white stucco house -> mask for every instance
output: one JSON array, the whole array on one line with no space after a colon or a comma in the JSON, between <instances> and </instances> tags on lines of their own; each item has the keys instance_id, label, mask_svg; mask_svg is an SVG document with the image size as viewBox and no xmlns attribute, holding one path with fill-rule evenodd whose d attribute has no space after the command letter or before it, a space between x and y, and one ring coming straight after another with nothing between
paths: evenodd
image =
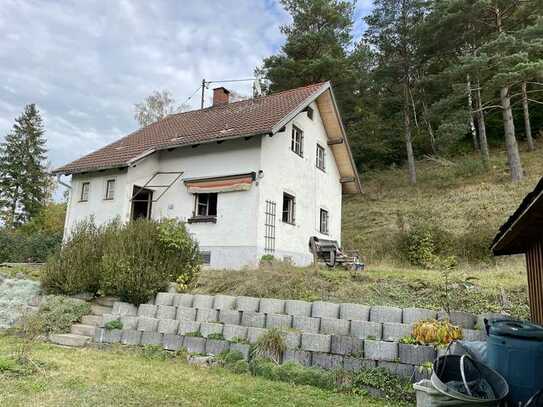
<instances>
[{"instance_id":1,"label":"white stucco house","mask_svg":"<svg viewBox=\"0 0 543 407\"><path fill-rule=\"evenodd\" d=\"M341 241L342 193L360 193L361 186L330 83L325 82L252 99L229 103L229 92L224 87L214 89L213 105L208 108L170 115L88 155L54 170L56 175L71 175L71 189L65 227L65 238L76 223L92 216L98 225L118 217L123 221L144 217L156 219L165 217L183 219L199 244L205 262L212 268L238 268L256 265L263 255L269 254L279 258L287 258L298 265L306 265L314 261L308 245L311 236Z\"/></svg>"}]
</instances>

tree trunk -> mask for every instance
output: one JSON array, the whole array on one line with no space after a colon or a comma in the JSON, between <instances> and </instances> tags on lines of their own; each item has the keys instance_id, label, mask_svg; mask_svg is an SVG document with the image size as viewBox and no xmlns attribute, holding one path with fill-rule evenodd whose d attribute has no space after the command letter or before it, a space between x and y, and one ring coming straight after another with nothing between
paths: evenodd
<instances>
[{"instance_id":1,"label":"tree trunk","mask_svg":"<svg viewBox=\"0 0 543 407\"><path fill-rule=\"evenodd\" d=\"M479 142L481 157L483 163L487 168L489 160L489 151L487 138L486 133L486 125L485 120L484 113L482 109L482 104L479 79L477 82L477 88L476 92L475 99L477 114L477 122L479 134Z\"/></svg>"},{"instance_id":2,"label":"tree trunk","mask_svg":"<svg viewBox=\"0 0 543 407\"><path fill-rule=\"evenodd\" d=\"M423 107L423 117L428 129L432 151L433 155L437 155L437 149L435 137L431 123L430 123L428 111L425 101L423 99L422 103Z\"/></svg>"},{"instance_id":3,"label":"tree trunk","mask_svg":"<svg viewBox=\"0 0 543 407\"><path fill-rule=\"evenodd\" d=\"M512 181L515 182L521 181L523 177L523 171L519 152L515 134L515 130L509 92L509 87L505 86L500 89L500 97L502 106L502 110L504 126L504 131L507 151L508 163L510 168Z\"/></svg>"},{"instance_id":4,"label":"tree trunk","mask_svg":"<svg viewBox=\"0 0 543 407\"><path fill-rule=\"evenodd\" d=\"M479 145L476 131L474 121L473 107L472 96L471 83L470 76L471 75L467 74L467 93L468 97L469 119L469 123L470 131L472 135L473 144L476 151L479 150Z\"/></svg>"},{"instance_id":5,"label":"tree trunk","mask_svg":"<svg viewBox=\"0 0 543 407\"><path fill-rule=\"evenodd\" d=\"M535 149L534 141L532 136L529 111L527 91L527 86L526 82L522 82L522 91L523 111L524 115L525 133L528 145L530 151L534 151Z\"/></svg>"},{"instance_id":6,"label":"tree trunk","mask_svg":"<svg viewBox=\"0 0 543 407\"><path fill-rule=\"evenodd\" d=\"M405 139L407 155L409 176L410 184L415 185L416 183L416 169L414 155L413 151L411 130L410 113L410 102L408 85L406 83L404 86L404 113Z\"/></svg>"}]
</instances>

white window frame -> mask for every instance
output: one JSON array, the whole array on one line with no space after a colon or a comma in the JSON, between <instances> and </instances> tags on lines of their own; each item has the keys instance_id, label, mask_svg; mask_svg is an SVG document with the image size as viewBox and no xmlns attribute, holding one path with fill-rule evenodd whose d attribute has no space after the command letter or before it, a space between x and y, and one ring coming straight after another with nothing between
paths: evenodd
<instances>
[{"instance_id":1,"label":"white window frame","mask_svg":"<svg viewBox=\"0 0 543 407\"><path fill-rule=\"evenodd\" d=\"M107 178L105 182L104 200L113 200L115 199L116 185L116 178ZM109 189L111 181L113 184L113 188L111 192L110 188ZM110 194L111 193L111 196L109 196Z\"/></svg>"},{"instance_id":2,"label":"white window frame","mask_svg":"<svg viewBox=\"0 0 543 407\"><path fill-rule=\"evenodd\" d=\"M85 181L81 183L80 202L88 202L90 193L90 181ZM86 191L85 189L86 186Z\"/></svg>"},{"instance_id":3,"label":"white window frame","mask_svg":"<svg viewBox=\"0 0 543 407\"><path fill-rule=\"evenodd\" d=\"M302 130L298 127L294 125L292 125L291 136L291 151L292 151L301 157L303 157L303 150L304 135Z\"/></svg>"},{"instance_id":4,"label":"white window frame","mask_svg":"<svg viewBox=\"0 0 543 407\"><path fill-rule=\"evenodd\" d=\"M294 226L296 219L296 197L289 193L285 192L283 193L282 208L282 216L281 218L283 222ZM285 211L285 199L288 199L289 204ZM285 213L288 215L285 217Z\"/></svg>"},{"instance_id":5,"label":"white window frame","mask_svg":"<svg viewBox=\"0 0 543 407\"><path fill-rule=\"evenodd\" d=\"M325 162L326 152L325 148L321 145L317 143L316 148L316 167L321 170L324 171L326 170L326 166Z\"/></svg>"},{"instance_id":6,"label":"white window frame","mask_svg":"<svg viewBox=\"0 0 543 407\"><path fill-rule=\"evenodd\" d=\"M330 218L329 211L323 208L320 208L319 215L319 232L322 234L328 235L329 233L329 220Z\"/></svg>"},{"instance_id":7,"label":"white window frame","mask_svg":"<svg viewBox=\"0 0 543 407\"><path fill-rule=\"evenodd\" d=\"M215 217L217 216L218 208L218 193L212 193L214 192L210 193L198 193L194 194L195 196L195 202L194 217ZM215 214L209 214L210 205L209 204L209 196L213 194L216 195ZM204 206L205 210L205 214L200 214L199 212L199 208ZM205 202L200 202L200 198L205 195L207 196L207 201Z\"/></svg>"}]
</instances>

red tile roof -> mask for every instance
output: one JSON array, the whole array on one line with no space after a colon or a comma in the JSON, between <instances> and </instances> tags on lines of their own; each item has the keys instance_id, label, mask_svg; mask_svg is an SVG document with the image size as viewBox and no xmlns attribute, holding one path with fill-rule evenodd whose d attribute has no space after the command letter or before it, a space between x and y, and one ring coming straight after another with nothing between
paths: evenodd
<instances>
[{"instance_id":1,"label":"red tile roof","mask_svg":"<svg viewBox=\"0 0 543 407\"><path fill-rule=\"evenodd\" d=\"M130 161L150 151L172 147L190 145L231 138L270 133L277 124L309 98L315 95L327 83L319 83L269 95L213 107L170 115L150 125L136 131L122 138L117 141L53 171L53 173L76 173L102 169L127 166Z\"/></svg>"}]
</instances>

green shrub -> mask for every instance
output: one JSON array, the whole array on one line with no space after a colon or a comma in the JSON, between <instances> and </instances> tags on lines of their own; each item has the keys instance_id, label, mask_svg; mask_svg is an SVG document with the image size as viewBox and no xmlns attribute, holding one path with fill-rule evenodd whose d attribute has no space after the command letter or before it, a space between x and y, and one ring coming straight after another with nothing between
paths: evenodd
<instances>
[{"instance_id":1,"label":"green shrub","mask_svg":"<svg viewBox=\"0 0 543 407\"><path fill-rule=\"evenodd\" d=\"M104 294L119 296L122 300L138 305L146 302L159 291L166 289L169 282L184 276L183 281L191 281L196 275L200 265L197 245L190 237L183 224L173 221L167 221L159 222L142 219L127 223L111 230L106 236L102 260L103 269L101 283Z\"/></svg>"},{"instance_id":2,"label":"green shrub","mask_svg":"<svg viewBox=\"0 0 543 407\"><path fill-rule=\"evenodd\" d=\"M413 402L415 399L415 394L412 385L409 380L395 375L383 369L376 369L372 368L358 372L353 379L353 386L358 387L363 389L367 386L378 389L384 394L386 398L398 401L409 402Z\"/></svg>"},{"instance_id":3,"label":"green shrub","mask_svg":"<svg viewBox=\"0 0 543 407\"><path fill-rule=\"evenodd\" d=\"M248 373L249 371L249 364L247 361L243 360L239 360L235 362L226 367L228 369L234 373L241 374Z\"/></svg>"},{"instance_id":4,"label":"green shrub","mask_svg":"<svg viewBox=\"0 0 543 407\"><path fill-rule=\"evenodd\" d=\"M100 278L102 266L103 232L96 227L92 221L83 221L75 226L70 237L60 252L50 258L47 263L41 277L42 286L46 293L70 295L85 292L96 294L100 287Z\"/></svg>"},{"instance_id":5,"label":"green shrub","mask_svg":"<svg viewBox=\"0 0 543 407\"><path fill-rule=\"evenodd\" d=\"M111 320L113 321L108 321L104 326L106 330L121 329L123 329L123 323L119 320Z\"/></svg>"},{"instance_id":6,"label":"green shrub","mask_svg":"<svg viewBox=\"0 0 543 407\"><path fill-rule=\"evenodd\" d=\"M0 262L26 263L27 262L45 262L48 257L56 253L60 250L62 239L62 233L47 233L39 231L32 234L28 235L19 230L0 229Z\"/></svg>"},{"instance_id":7,"label":"green shrub","mask_svg":"<svg viewBox=\"0 0 543 407\"><path fill-rule=\"evenodd\" d=\"M163 347L159 345L144 345L141 350L142 356L147 359L158 360L165 360L173 358L175 355L163 349Z\"/></svg>"}]
</instances>

